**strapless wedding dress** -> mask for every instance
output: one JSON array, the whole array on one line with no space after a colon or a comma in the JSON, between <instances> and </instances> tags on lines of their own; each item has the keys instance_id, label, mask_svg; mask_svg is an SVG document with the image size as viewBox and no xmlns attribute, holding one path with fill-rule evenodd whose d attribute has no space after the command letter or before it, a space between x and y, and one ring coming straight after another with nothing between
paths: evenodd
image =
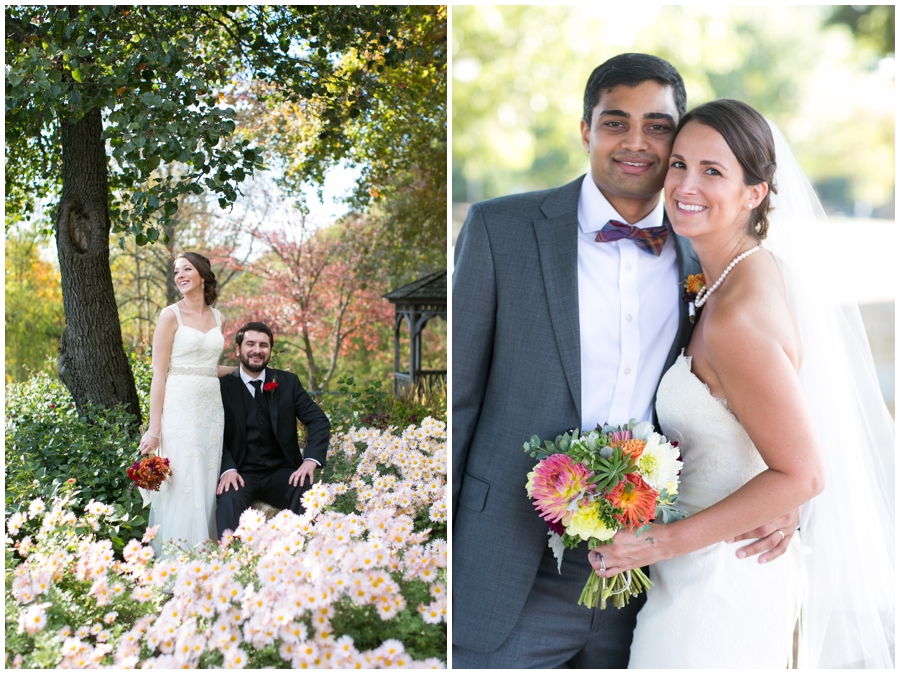
<instances>
[{"instance_id":1,"label":"strapless wedding dress","mask_svg":"<svg viewBox=\"0 0 900 674\"><path fill-rule=\"evenodd\" d=\"M650 576L653 585L638 616L628 668L786 668L790 662L794 626L799 613L803 581L799 537L795 535L787 552L772 562L760 565L756 558L739 560L734 554L742 544L718 543L701 550L652 565ZM767 468L742 426L722 401L712 396L707 386L691 372L691 358L682 355L664 376L658 390L657 411L661 429L668 439L678 441L684 463L677 505L692 515L717 503Z\"/></svg>"},{"instance_id":2,"label":"strapless wedding dress","mask_svg":"<svg viewBox=\"0 0 900 674\"><path fill-rule=\"evenodd\" d=\"M160 525L152 544L157 556L161 556L162 542L174 541L192 546L209 539L216 540L215 505L223 443L224 415L217 370L218 362L224 347L224 338L221 331L221 314L213 308L218 326L205 333L183 324L178 305L171 305L179 324L174 336L164 398L159 455L169 459L173 474L161 485L159 492L143 492L151 504L149 526Z\"/></svg>"}]
</instances>

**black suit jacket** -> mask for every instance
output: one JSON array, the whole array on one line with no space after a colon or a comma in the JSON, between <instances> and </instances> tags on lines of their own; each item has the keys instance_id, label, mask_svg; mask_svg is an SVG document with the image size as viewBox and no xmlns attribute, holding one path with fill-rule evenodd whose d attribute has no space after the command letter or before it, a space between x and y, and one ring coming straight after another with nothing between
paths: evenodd
<instances>
[{"instance_id":1,"label":"black suit jacket","mask_svg":"<svg viewBox=\"0 0 900 674\"><path fill-rule=\"evenodd\" d=\"M321 466L325 465L330 435L330 423L326 415L303 388L297 376L289 372L266 368L266 383L275 381L278 385L276 390L264 393L269 401L269 411L275 437L289 465L297 469L305 458L315 459ZM230 375L219 378L225 417L222 465L220 475L231 468L240 471L246 449L246 421L245 398L242 391L245 387L238 368ZM304 454L300 452L296 423L298 419L307 427L307 442Z\"/></svg>"}]
</instances>

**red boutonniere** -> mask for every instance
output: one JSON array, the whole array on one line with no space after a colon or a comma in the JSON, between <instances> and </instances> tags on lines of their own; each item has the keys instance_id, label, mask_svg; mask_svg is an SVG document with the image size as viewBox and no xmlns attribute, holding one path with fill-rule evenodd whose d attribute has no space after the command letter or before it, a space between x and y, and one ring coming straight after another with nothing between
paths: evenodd
<instances>
[{"instance_id":1,"label":"red boutonniere","mask_svg":"<svg viewBox=\"0 0 900 674\"><path fill-rule=\"evenodd\" d=\"M274 393L279 385L276 381L272 381L264 384L262 388L263 391L271 393L270 399L274 397Z\"/></svg>"},{"instance_id":2,"label":"red boutonniere","mask_svg":"<svg viewBox=\"0 0 900 674\"><path fill-rule=\"evenodd\" d=\"M696 308L694 303L698 294L705 286L705 278L702 273L695 275L688 275L687 279L682 284L685 288L683 295L683 301L688 302L689 318L691 323L694 323L696 314Z\"/></svg>"}]
</instances>

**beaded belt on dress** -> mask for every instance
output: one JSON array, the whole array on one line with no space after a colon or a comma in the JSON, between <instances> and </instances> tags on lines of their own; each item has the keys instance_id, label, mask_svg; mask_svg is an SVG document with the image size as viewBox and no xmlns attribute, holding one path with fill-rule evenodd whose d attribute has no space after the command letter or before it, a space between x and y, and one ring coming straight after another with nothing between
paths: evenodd
<instances>
[{"instance_id":1,"label":"beaded belt on dress","mask_svg":"<svg viewBox=\"0 0 900 674\"><path fill-rule=\"evenodd\" d=\"M218 376L218 365L213 365L211 366L173 366L169 371L169 375L193 376L216 377Z\"/></svg>"}]
</instances>

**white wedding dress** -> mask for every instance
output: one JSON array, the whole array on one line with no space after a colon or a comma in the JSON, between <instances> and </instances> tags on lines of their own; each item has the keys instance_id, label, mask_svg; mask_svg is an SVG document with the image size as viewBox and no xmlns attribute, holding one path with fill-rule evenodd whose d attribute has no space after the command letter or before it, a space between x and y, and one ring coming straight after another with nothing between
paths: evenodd
<instances>
[{"instance_id":1,"label":"white wedding dress","mask_svg":"<svg viewBox=\"0 0 900 674\"><path fill-rule=\"evenodd\" d=\"M653 586L638 617L628 668L784 668L789 666L794 626L799 615L803 583L799 537L796 533L786 554L764 565L754 559L738 559L735 554L741 544L719 543L693 553L654 564L650 576ZM684 463L676 505L692 515L724 499L767 467L740 423L722 401L712 396L707 386L691 372L691 358L681 355L663 377L658 390L657 411L661 429L668 439L678 441Z\"/></svg>"},{"instance_id":2,"label":"white wedding dress","mask_svg":"<svg viewBox=\"0 0 900 674\"><path fill-rule=\"evenodd\" d=\"M770 193L770 230L763 244L781 262L789 302L799 329L805 358L797 377L816 430L826 474L824 491L801 508L802 559L798 532L784 555L766 564L734 556L741 544L720 543L694 553L652 565L650 577L654 584L638 616L629 668L785 668L792 652L792 634L802 599L802 624L797 667L895 669L894 424L881 395L871 353L857 306L846 298L842 273L820 259L810 241L823 236L837 236L781 131L770 123L775 143L777 193ZM658 390L657 415L664 435L678 441L684 459L678 504L692 515L730 495L766 467L740 423L691 371L691 359L682 355L663 377Z\"/></svg>"},{"instance_id":3,"label":"white wedding dress","mask_svg":"<svg viewBox=\"0 0 900 674\"><path fill-rule=\"evenodd\" d=\"M224 414L217 372L218 362L224 347L220 313L214 309L217 326L206 333L183 324L178 305L171 305L179 326L175 332L166 382L161 427L161 437L158 455L169 459L173 474L161 485L159 492L142 492L151 504L149 526L160 525L152 544L157 556L161 556L163 542L171 541L192 546L209 539L216 539L215 507L224 433Z\"/></svg>"}]
</instances>

